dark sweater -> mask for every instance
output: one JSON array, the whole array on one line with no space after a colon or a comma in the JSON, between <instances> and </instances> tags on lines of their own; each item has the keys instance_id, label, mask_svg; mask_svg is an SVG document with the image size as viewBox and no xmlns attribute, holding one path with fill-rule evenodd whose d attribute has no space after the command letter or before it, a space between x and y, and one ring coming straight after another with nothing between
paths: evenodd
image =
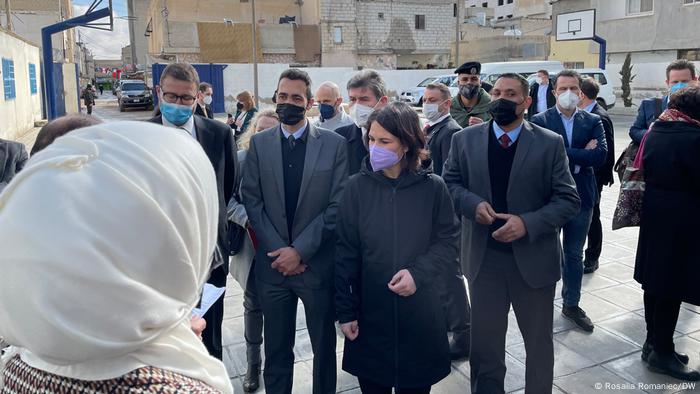
<instances>
[{"instance_id":1,"label":"dark sweater","mask_svg":"<svg viewBox=\"0 0 700 394\"><path fill-rule=\"evenodd\" d=\"M301 138L296 140L295 148L291 148L288 141L281 131L280 134L282 149L284 189L287 225L290 242L295 241L292 237L292 230L303 176L306 148L306 140L308 129L304 132Z\"/></svg>"},{"instance_id":2,"label":"dark sweater","mask_svg":"<svg viewBox=\"0 0 700 394\"><path fill-rule=\"evenodd\" d=\"M496 213L508 213L507 192L511 170L518 143L518 140L506 149L502 148L494 133L493 128L489 129L488 159L489 173L490 178L492 199L491 204ZM487 247L493 249L503 251L512 252L512 245L500 242L494 239L491 234L505 224L504 220L498 219L490 226Z\"/></svg>"}]
</instances>

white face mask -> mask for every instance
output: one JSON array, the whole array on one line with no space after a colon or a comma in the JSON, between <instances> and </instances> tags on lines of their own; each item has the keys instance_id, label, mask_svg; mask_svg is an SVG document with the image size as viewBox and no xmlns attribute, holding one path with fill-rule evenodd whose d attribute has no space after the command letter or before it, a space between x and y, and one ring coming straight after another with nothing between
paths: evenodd
<instances>
[{"instance_id":1,"label":"white face mask","mask_svg":"<svg viewBox=\"0 0 700 394\"><path fill-rule=\"evenodd\" d=\"M439 110L439 106L443 103L438 104L432 103L434 104L423 104L423 113L428 120L428 121L433 122L437 121L443 114L444 113Z\"/></svg>"},{"instance_id":2,"label":"white face mask","mask_svg":"<svg viewBox=\"0 0 700 394\"><path fill-rule=\"evenodd\" d=\"M575 110L580 100L579 95L568 89L567 91L558 95L557 101L560 106L564 109L569 110Z\"/></svg>"},{"instance_id":3,"label":"white face mask","mask_svg":"<svg viewBox=\"0 0 700 394\"><path fill-rule=\"evenodd\" d=\"M211 105L212 101L213 101L212 96L206 96L203 98L203 102L207 105Z\"/></svg>"},{"instance_id":4,"label":"white face mask","mask_svg":"<svg viewBox=\"0 0 700 394\"><path fill-rule=\"evenodd\" d=\"M350 108L349 115L352 120L353 120L357 127L364 128L370 115L374 112L374 109L375 108L356 103Z\"/></svg>"}]
</instances>

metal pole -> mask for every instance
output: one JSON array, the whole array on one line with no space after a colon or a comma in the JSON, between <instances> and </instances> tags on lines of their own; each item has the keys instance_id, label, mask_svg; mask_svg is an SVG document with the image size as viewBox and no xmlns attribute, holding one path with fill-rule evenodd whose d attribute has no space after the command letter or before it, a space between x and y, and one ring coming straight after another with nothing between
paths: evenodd
<instances>
[{"instance_id":1,"label":"metal pole","mask_svg":"<svg viewBox=\"0 0 700 394\"><path fill-rule=\"evenodd\" d=\"M128 0L128 5L129 27L130 45L132 61L131 63L135 66L133 71L137 71L137 64L138 64L136 52L135 33L136 24L135 20L136 16L134 14L134 5L133 0Z\"/></svg>"},{"instance_id":2,"label":"metal pole","mask_svg":"<svg viewBox=\"0 0 700 394\"><path fill-rule=\"evenodd\" d=\"M599 54L599 68L604 70L606 67L606 40L596 35L593 37L593 41L598 43L600 45Z\"/></svg>"},{"instance_id":3,"label":"metal pole","mask_svg":"<svg viewBox=\"0 0 700 394\"><path fill-rule=\"evenodd\" d=\"M458 67L460 66L459 62L460 52L460 8L459 3L460 5L460 0L456 0L455 3L456 22L455 37L455 56L454 67Z\"/></svg>"},{"instance_id":4,"label":"metal pole","mask_svg":"<svg viewBox=\"0 0 700 394\"><path fill-rule=\"evenodd\" d=\"M255 103L257 108L259 105L258 82L258 73L257 50L257 26L255 10L255 0L251 0L252 12L252 40L253 68L254 90Z\"/></svg>"},{"instance_id":5,"label":"metal pole","mask_svg":"<svg viewBox=\"0 0 700 394\"><path fill-rule=\"evenodd\" d=\"M6 26L8 31L13 31L13 28L11 14L10 0L5 0L5 9L7 22Z\"/></svg>"}]
</instances>

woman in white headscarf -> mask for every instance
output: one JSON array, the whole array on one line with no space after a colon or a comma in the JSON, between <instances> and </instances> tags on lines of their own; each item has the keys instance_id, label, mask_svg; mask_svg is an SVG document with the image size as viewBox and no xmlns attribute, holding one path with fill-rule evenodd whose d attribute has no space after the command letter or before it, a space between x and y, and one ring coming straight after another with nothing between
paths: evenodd
<instances>
[{"instance_id":1,"label":"woman in white headscarf","mask_svg":"<svg viewBox=\"0 0 700 394\"><path fill-rule=\"evenodd\" d=\"M0 385L4 377L4 393L101 393L106 392L233 393L224 365L210 356L190 326L191 313L208 275L211 258L215 248L218 209L215 175L208 159L192 136L149 123L119 122L79 129L57 140L33 158L0 196L0 336L13 346L4 356L0 370Z\"/></svg>"}]
</instances>

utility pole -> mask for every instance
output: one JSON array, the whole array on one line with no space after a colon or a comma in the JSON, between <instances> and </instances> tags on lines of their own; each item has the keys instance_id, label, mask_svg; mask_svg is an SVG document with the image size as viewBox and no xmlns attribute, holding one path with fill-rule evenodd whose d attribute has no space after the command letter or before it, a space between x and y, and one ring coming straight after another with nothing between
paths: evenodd
<instances>
[{"instance_id":1,"label":"utility pole","mask_svg":"<svg viewBox=\"0 0 700 394\"><path fill-rule=\"evenodd\" d=\"M252 12L252 43L253 65L254 93L256 107L260 106L259 105L258 82L258 72L257 49L257 24L255 10L255 0L251 0Z\"/></svg>"},{"instance_id":2,"label":"utility pole","mask_svg":"<svg viewBox=\"0 0 700 394\"><path fill-rule=\"evenodd\" d=\"M136 26L136 17L134 14L134 5L133 0L128 0L127 4L128 10L130 45L132 63L134 66L134 71L136 71L138 62L136 54L135 32Z\"/></svg>"},{"instance_id":3,"label":"utility pole","mask_svg":"<svg viewBox=\"0 0 700 394\"><path fill-rule=\"evenodd\" d=\"M5 0L5 10L7 22L6 26L8 31L13 31L13 28L11 14L10 0Z\"/></svg>"},{"instance_id":4,"label":"utility pole","mask_svg":"<svg viewBox=\"0 0 700 394\"><path fill-rule=\"evenodd\" d=\"M460 29L461 25L460 20L460 0L456 0L455 3L456 29L455 27L455 54L454 67L460 67L459 61L460 53L460 39L461 41Z\"/></svg>"}]
</instances>

